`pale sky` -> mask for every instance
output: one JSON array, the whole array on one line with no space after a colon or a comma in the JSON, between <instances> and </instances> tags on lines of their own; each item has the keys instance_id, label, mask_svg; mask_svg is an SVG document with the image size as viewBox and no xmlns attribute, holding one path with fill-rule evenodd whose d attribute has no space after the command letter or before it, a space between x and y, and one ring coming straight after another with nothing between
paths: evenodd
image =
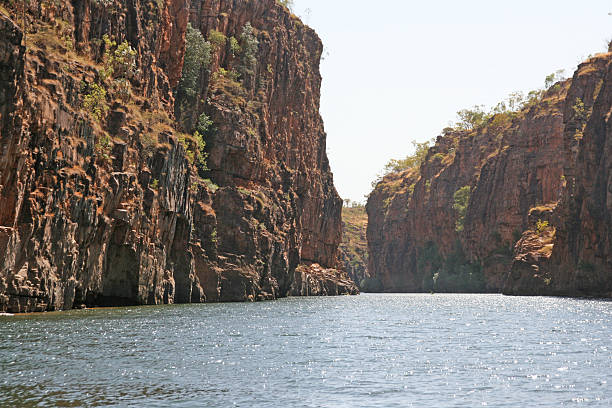
<instances>
[{"instance_id":1,"label":"pale sky","mask_svg":"<svg viewBox=\"0 0 612 408\"><path fill-rule=\"evenodd\" d=\"M589 55L606 50L606 39L612 38L612 0L464 0L460 1L428 0L295 0L294 12L318 32L329 54L320 66L323 77L321 111L327 133L328 152L336 186L342 198L364 202L372 181L391 158L401 158L412 152L411 140L424 141L436 136L454 119L458 110L479 104L494 105L512 91L528 91L542 86L546 75L563 68L571 75L577 64Z\"/></svg>"}]
</instances>

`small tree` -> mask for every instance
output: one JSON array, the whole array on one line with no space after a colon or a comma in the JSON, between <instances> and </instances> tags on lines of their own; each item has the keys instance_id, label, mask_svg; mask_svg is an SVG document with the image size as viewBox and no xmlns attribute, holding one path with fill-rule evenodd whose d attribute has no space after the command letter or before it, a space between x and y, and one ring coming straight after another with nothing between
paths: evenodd
<instances>
[{"instance_id":1,"label":"small tree","mask_svg":"<svg viewBox=\"0 0 612 408\"><path fill-rule=\"evenodd\" d=\"M118 45L116 41L111 40L109 36L105 34L103 38L105 44L104 67L101 71L101 75L103 80L110 78L124 78L129 79L135 75L137 66L136 63L136 58L137 52L125 41Z\"/></svg>"},{"instance_id":2,"label":"small tree","mask_svg":"<svg viewBox=\"0 0 612 408\"><path fill-rule=\"evenodd\" d=\"M387 174L399 172L409 169L415 168L419 168L423 162L424 162L430 147L430 142L428 141L420 143L412 140L412 144L415 150L413 154L406 157L407 158L396 160L398 159L391 159L386 165L383 172L385 175Z\"/></svg>"},{"instance_id":3,"label":"small tree","mask_svg":"<svg viewBox=\"0 0 612 408\"><path fill-rule=\"evenodd\" d=\"M430 141L419 143L413 140L412 142L415 152L403 159L391 159L384 167L382 174L379 174L375 180L371 184L374 189L379 182L380 182L382 178L388 174L395 173L410 169L418 169L425 160L430 147Z\"/></svg>"},{"instance_id":4,"label":"small tree","mask_svg":"<svg viewBox=\"0 0 612 408\"><path fill-rule=\"evenodd\" d=\"M203 71L209 68L211 60L211 44L205 40L200 31L188 24L187 29L184 61L182 75L178 87L175 108L175 112L183 127L187 129L193 129L193 123L195 119L190 115L185 118L186 113L197 111L198 99L200 92L200 82Z\"/></svg>"},{"instance_id":5,"label":"small tree","mask_svg":"<svg viewBox=\"0 0 612 408\"><path fill-rule=\"evenodd\" d=\"M464 186L456 191L453 196L454 201L453 208L457 213L458 218L457 218L455 231L459 232L463 231L465 218L467 211L468 206L471 192L471 186Z\"/></svg>"},{"instance_id":6,"label":"small tree","mask_svg":"<svg viewBox=\"0 0 612 408\"><path fill-rule=\"evenodd\" d=\"M565 79L565 70L561 69L562 70L557 70L556 72L552 73L545 78L545 89L548 89L552 87L556 82L561 81Z\"/></svg>"},{"instance_id":7,"label":"small tree","mask_svg":"<svg viewBox=\"0 0 612 408\"><path fill-rule=\"evenodd\" d=\"M249 81L255 74L257 62L257 55L259 42L258 41L253 28L250 23L246 23L242 31L240 38L241 43L240 46L242 53L241 63L238 68L238 71L244 81Z\"/></svg>"},{"instance_id":8,"label":"small tree","mask_svg":"<svg viewBox=\"0 0 612 408\"><path fill-rule=\"evenodd\" d=\"M456 124L456 127L462 130L472 131L481 127L486 124L487 120L490 118L490 114L484 110L484 106L480 105L476 105L471 109L464 109L457 112L457 115L459 120Z\"/></svg>"},{"instance_id":9,"label":"small tree","mask_svg":"<svg viewBox=\"0 0 612 408\"><path fill-rule=\"evenodd\" d=\"M101 86L96 83L89 84L89 93L86 94L83 99L83 109L89 113L95 120L100 121L104 116L108 110L108 106L106 102L106 97L107 93L105 89Z\"/></svg>"},{"instance_id":10,"label":"small tree","mask_svg":"<svg viewBox=\"0 0 612 408\"><path fill-rule=\"evenodd\" d=\"M225 47L227 41L227 37L222 33L219 31L215 29L211 29L208 35L208 40L212 45L216 51L220 50L223 47Z\"/></svg>"}]
</instances>

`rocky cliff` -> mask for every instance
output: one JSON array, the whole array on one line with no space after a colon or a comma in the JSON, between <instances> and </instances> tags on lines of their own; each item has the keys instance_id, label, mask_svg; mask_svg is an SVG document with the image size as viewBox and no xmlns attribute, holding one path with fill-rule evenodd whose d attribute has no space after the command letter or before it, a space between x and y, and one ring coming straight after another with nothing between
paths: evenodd
<instances>
[{"instance_id":1,"label":"rocky cliff","mask_svg":"<svg viewBox=\"0 0 612 408\"><path fill-rule=\"evenodd\" d=\"M547 233L532 228L524 233L520 243L515 250L515 258L503 292L510 294L580 296L612 297L612 246L611 241L612 189L611 134L608 123L612 109L612 53L594 56L579 66L573 77L564 114L564 129L563 150L565 154L564 183L565 187L557 206L553 207L548 214L550 237L546 238Z\"/></svg>"},{"instance_id":2,"label":"rocky cliff","mask_svg":"<svg viewBox=\"0 0 612 408\"><path fill-rule=\"evenodd\" d=\"M541 285L568 289L569 275L565 270L577 271L581 261L594 266L589 273L599 286L605 278L607 256L603 246L606 224L587 220L606 219L602 210L593 219L585 215L584 201L589 195L593 206L604 209L606 183L604 125L593 121L597 114L605 121L605 106L597 105L605 93L605 77L610 56L603 53L582 64L572 79L556 83L522 101L518 110L502 108L477 125L446 129L418 166L384 176L370 196L367 207L369 217L368 240L371 273L380 278L386 291L455 291L523 293L534 284L524 275L538 275ZM548 259L552 254L557 263L546 275L538 272L540 260ZM586 254L575 246L584 244L586 236L593 236ZM572 290L556 289L555 293L576 293ZM570 262L562 258L569 252L573 254ZM600 179L599 190L589 190ZM561 250L569 241L573 250ZM598 152L597 157L589 157L587 151ZM549 274L564 275L552 279ZM563 209L556 210L558 202Z\"/></svg>"},{"instance_id":3,"label":"rocky cliff","mask_svg":"<svg viewBox=\"0 0 612 408\"><path fill-rule=\"evenodd\" d=\"M356 293L356 286L338 269L342 203L335 190L326 154L325 135L319 111L320 77L318 67L322 46L315 33L273 0L203 0L118 1L110 0L35 1L28 2L25 14L17 2L1 1L0 13L0 227L0 310L18 312L64 309L81 306L272 299L292 295ZM201 64L194 68L193 55L199 56Z\"/></svg>"},{"instance_id":4,"label":"rocky cliff","mask_svg":"<svg viewBox=\"0 0 612 408\"><path fill-rule=\"evenodd\" d=\"M344 264L344 268L353 281L359 286L360 290L366 290L371 291L373 284L370 280L369 274L367 270L368 257L366 233L367 229L367 215L364 206L354 204L350 207L346 206L342 208L343 235L342 242L340 245L341 259Z\"/></svg>"}]
</instances>

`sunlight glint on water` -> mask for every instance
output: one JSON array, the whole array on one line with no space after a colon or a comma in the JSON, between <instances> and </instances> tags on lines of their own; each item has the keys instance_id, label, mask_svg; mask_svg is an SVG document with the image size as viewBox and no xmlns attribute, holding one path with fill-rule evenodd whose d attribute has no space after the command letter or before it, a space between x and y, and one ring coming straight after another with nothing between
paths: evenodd
<instances>
[{"instance_id":1,"label":"sunlight glint on water","mask_svg":"<svg viewBox=\"0 0 612 408\"><path fill-rule=\"evenodd\" d=\"M612 406L612 303L604 301L544 298L516 298L491 295L363 295L356 297L320 298L293 298L267 303L196 305L88 310L28 316L0 317L0 406L62 406L301 407L435 407L484 406L505 407Z\"/></svg>"}]
</instances>

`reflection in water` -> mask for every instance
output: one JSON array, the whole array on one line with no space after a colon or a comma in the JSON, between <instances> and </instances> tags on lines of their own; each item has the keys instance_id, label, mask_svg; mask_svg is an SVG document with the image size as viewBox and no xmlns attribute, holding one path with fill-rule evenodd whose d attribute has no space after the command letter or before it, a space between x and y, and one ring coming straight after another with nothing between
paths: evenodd
<instances>
[{"instance_id":1,"label":"reflection in water","mask_svg":"<svg viewBox=\"0 0 612 408\"><path fill-rule=\"evenodd\" d=\"M495 406L504 407L610 406L612 402L612 303L603 301L545 298L519 298L488 295L363 295L356 297L322 298L294 298L265 303L196 305L102 309L0 317L0 406L114 406L249 407L407 407Z\"/></svg>"}]
</instances>

